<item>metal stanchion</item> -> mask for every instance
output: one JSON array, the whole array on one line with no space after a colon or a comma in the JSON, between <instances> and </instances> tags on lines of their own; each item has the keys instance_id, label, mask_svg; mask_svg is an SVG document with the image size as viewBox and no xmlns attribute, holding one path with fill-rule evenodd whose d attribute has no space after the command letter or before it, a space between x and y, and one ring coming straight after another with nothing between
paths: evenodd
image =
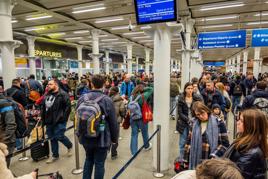
<instances>
[{"instance_id":1,"label":"metal stanchion","mask_svg":"<svg viewBox=\"0 0 268 179\"><path fill-rule=\"evenodd\" d=\"M159 125L157 125L158 132L157 135L157 168L156 172L153 173L154 177L158 178L162 178L164 175L165 174L161 173L161 168L160 170L161 165L161 161L160 163L161 157L161 126Z\"/></svg>"},{"instance_id":2,"label":"metal stanchion","mask_svg":"<svg viewBox=\"0 0 268 179\"><path fill-rule=\"evenodd\" d=\"M21 157L17 160L22 161L26 161L30 158L26 156L26 151L25 151L22 153L22 157ZM24 139L23 137L22 142L23 150L25 147L25 137Z\"/></svg>"},{"instance_id":3,"label":"metal stanchion","mask_svg":"<svg viewBox=\"0 0 268 179\"><path fill-rule=\"evenodd\" d=\"M76 134L75 133L74 131L74 135L75 151L75 156L76 164L76 168L72 170L72 174L75 175L81 174L83 171L83 170L80 166L79 153L79 149L78 138ZM74 130L75 132L75 129Z\"/></svg>"}]
</instances>

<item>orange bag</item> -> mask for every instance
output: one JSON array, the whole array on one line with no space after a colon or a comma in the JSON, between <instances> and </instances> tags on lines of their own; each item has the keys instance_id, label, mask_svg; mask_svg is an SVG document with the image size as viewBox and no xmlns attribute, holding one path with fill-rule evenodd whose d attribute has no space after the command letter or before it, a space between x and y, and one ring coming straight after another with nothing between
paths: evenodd
<instances>
[{"instance_id":1,"label":"orange bag","mask_svg":"<svg viewBox=\"0 0 268 179\"><path fill-rule=\"evenodd\" d=\"M29 97L28 98L32 101L36 102L41 96L40 93L30 88L29 82L27 80L26 84L27 83L28 90L31 91L29 93Z\"/></svg>"},{"instance_id":2,"label":"orange bag","mask_svg":"<svg viewBox=\"0 0 268 179\"><path fill-rule=\"evenodd\" d=\"M142 116L144 124L146 124L151 121L153 120L153 114L151 109L147 102L144 100L144 96L142 93L142 103L143 101L142 108Z\"/></svg>"}]
</instances>

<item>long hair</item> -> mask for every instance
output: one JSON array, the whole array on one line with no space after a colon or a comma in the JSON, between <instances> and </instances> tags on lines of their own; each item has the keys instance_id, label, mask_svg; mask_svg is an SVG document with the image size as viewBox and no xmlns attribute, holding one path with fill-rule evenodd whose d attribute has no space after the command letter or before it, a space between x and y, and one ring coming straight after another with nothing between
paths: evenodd
<instances>
[{"instance_id":1,"label":"long hair","mask_svg":"<svg viewBox=\"0 0 268 179\"><path fill-rule=\"evenodd\" d=\"M208 117L211 113L211 111L203 102L197 101L193 103L192 108L192 113L194 116L195 118L196 116L196 112L200 113L204 113L204 112L208 114Z\"/></svg>"},{"instance_id":2,"label":"long hair","mask_svg":"<svg viewBox=\"0 0 268 179\"><path fill-rule=\"evenodd\" d=\"M188 86L192 86L193 84L191 82L187 82L184 87L183 95L185 98L186 94L186 89Z\"/></svg>"},{"instance_id":3,"label":"long hair","mask_svg":"<svg viewBox=\"0 0 268 179\"><path fill-rule=\"evenodd\" d=\"M215 86L216 86L216 87L220 92L222 95L224 93L225 87L223 83L221 82L217 82Z\"/></svg>"},{"instance_id":4,"label":"long hair","mask_svg":"<svg viewBox=\"0 0 268 179\"><path fill-rule=\"evenodd\" d=\"M243 117L243 121L244 129L243 133L241 133L239 137L234 141L234 145L237 150L242 150L240 151L245 152L249 150L254 147L259 146L264 154L265 158L267 158L268 156L268 143L267 139L268 133L268 124L266 115L261 111L257 109L248 109L243 111L240 115L244 116Z\"/></svg>"}]
</instances>

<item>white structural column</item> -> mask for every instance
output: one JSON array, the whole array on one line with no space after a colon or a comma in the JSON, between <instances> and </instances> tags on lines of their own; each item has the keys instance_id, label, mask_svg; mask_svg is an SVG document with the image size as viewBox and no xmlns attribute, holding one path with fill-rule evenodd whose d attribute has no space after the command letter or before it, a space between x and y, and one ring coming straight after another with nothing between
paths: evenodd
<instances>
[{"instance_id":1,"label":"white structural column","mask_svg":"<svg viewBox=\"0 0 268 179\"><path fill-rule=\"evenodd\" d=\"M13 7L14 7L10 0L0 0L0 48L2 60L2 70L4 86L5 89L10 88L12 83L12 79L16 78L16 73L14 49L18 47L21 43L18 41L13 40L13 36L12 25L11 21L12 15L11 15Z\"/></svg>"},{"instance_id":2,"label":"white structural column","mask_svg":"<svg viewBox=\"0 0 268 179\"><path fill-rule=\"evenodd\" d=\"M167 170L169 167L169 146L170 148L169 138L170 136L168 132L165 132L170 130L169 124L170 122L169 118L170 94L170 65L171 49L170 51L171 45L171 33L168 26L164 25L157 25L155 30L153 34L154 40L154 65L153 63L154 71L154 110L153 114L154 120L154 129L156 131L157 125L161 125L161 155L160 153L161 159L161 170ZM156 139L154 140L153 155L153 162L155 169L157 165L157 156Z\"/></svg>"},{"instance_id":3,"label":"white structural column","mask_svg":"<svg viewBox=\"0 0 268 179\"><path fill-rule=\"evenodd\" d=\"M28 45L28 50L29 60L29 64L30 74L31 74L35 75L36 78L36 71L35 55L35 42L36 38L32 36L29 36L25 39L27 39Z\"/></svg>"},{"instance_id":4,"label":"white structural column","mask_svg":"<svg viewBox=\"0 0 268 179\"><path fill-rule=\"evenodd\" d=\"M261 49L262 48L258 47L254 49L254 53L253 68L253 74L256 79L258 78L259 71L260 67L260 53Z\"/></svg>"},{"instance_id":5,"label":"white structural column","mask_svg":"<svg viewBox=\"0 0 268 179\"><path fill-rule=\"evenodd\" d=\"M201 53L197 50L193 53L193 56L191 60L191 64L190 77L191 79L190 80L194 77L200 78L201 74L203 70L202 59Z\"/></svg>"},{"instance_id":6,"label":"white structural column","mask_svg":"<svg viewBox=\"0 0 268 179\"><path fill-rule=\"evenodd\" d=\"M105 72L107 74L109 74L110 70L110 61L111 63L109 56L109 51L105 51L105 65L106 63L105 67L106 65Z\"/></svg>"},{"instance_id":7,"label":"white structural column","mask_svg":"<svg viewBox=\"0 0 268 179\"><path fill-rule=\"evenodd\" d=\"M243 75L246 75L247 71L247 67L248 55L248 50L247 50L243 52L243 72L242 70Z\"/></svg>"},{"instance_id":8,"label":"white structural column","mask_svg":"<svg viewBox=\"0 0 268 179\"><path fill-rule=\"evenodd\" d=\"M99 59L101 56L99 53L99 37L100 31L95 29L91 31L92 39L92 52L91 56L93 59L93 68L94 74L99 74L100 72L100 64Z\"/></svg>"},{"instance_id":9,"label":"white structural column","mask_svg":"<svg viewBox=\"0 0 268 179\"><path fill-rule=\"evenodd\" d=\"M125 54L123 54L123 59L122 70L125 72L127 72L127 55Z\"/></svg>"},{"instance_id":10,"label":"white structural column","mask_svg":"<svg viewBox=\"0 0 268 179\"><path fill-rule=\"evenodd\" d=\"M79 80L80 78L83 74L82 69L82 62L83 64L82 59L82 51L83 47L84 46L80 45L75 46L77 47L78 59L78 74Z\"/></svg>"},{"instance_id":11,"label":"white structural column","mask_svg":"<svg viewBox=\"0 0 268 179\"><path fill-rule=\"evenodd\" d=\"M241 58L241 54L238 54L236 58L237 59L236 64L237 69L236 67L237 74L238 73L240 73L240 64Z\"/></svg>"},{"instance_id":12,"label":"white structural column","mask_svg":"<svg viewBox=\"0 0 268 179\"><path fill-rule=\"evenodd\" d=\"M194 20L189 18L185 18L184 20L186 25L186 30L185 34L186 44L185 48L182 54L182 78L181 87L183 88L186 83L190 81L190 71L191 53L191 33L193 28L194 22Z\"/></svg>"},{"instance_id":13,"label":"white structural column","mask_svg":"<svg viewBox=\"0 0 268 179\"><path fill-rule=\"evenodd\" d=\"M232 72L233 74L236 70L236 60L234 56L232 59Z\"/></svg>"},{"instance_id":14,"label":"white structural column","mask_svg":"<svg viewBox=\"0 0 268 179\"><path fill-rule=\"evenodd\" d=\"M136 72L140 71L139 70L139 58L140 57L136 56Z\"/></svg>"},{"instance_id":15,"label":"white structural column","mask_svg":"<svg viewBox=\"0 0 268 179\"><path fill-rule=\"evenodd\" d=\"M150 50L151 49L145 48L145 72L148 76L150 72Z\"/></svg>"},{"instance_id":16,"label":"white structural column","mask_svg":"<svg viewBox=\"0 0 268 179\"><path fill-rule=\"evenodd\" d=\"M131 43L127 44L127 65L128 67L127 72L130 74L132 74L132 51L133 45L134 44Z\"/></svg>"}]
</instances>

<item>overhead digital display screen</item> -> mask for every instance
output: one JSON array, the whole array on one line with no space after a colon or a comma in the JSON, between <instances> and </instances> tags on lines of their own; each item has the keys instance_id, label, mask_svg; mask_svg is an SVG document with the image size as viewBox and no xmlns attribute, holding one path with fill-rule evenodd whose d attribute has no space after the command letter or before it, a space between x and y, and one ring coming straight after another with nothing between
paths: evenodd
<instances>
[{"instance_id":1,"label":"overhead digital display screen","mask_svg":"<svg viewBox=\"0 0 268 179\"><path fill-rule=\"evenodd\" d=\"M146 24L162 22L175 21L176 21L177 17L176 16L176 0L134 0L135 4L136 14L137 24Z\"/></svg>"},{"instance_id":2,"label":"overhead digital display screen","mask_svg":"<svg viewBox=\"0 0 268 179\"><path fill-rule=\"evenodd\" d=\"M204 61L203 64L205 66L216 66L217 67L226 65L225 64L225 62L214 62L208 61Z\"/></svg>"}]
</instances>

